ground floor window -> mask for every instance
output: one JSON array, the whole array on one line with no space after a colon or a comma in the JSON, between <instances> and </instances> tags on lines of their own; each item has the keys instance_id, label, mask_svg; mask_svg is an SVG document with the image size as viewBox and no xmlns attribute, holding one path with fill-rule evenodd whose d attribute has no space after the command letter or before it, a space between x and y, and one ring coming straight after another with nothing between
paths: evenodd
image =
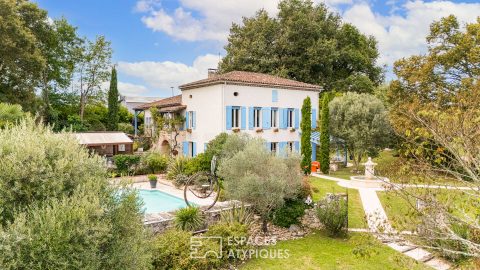
<instances>
[{"instance_id":1,"label":"ground floor window","mask_svg":"<svg viewBox=\"0 0 480 270\"><path fill-rule=\"evenodd\" d=\"M188 142L188 156L190 157L194 157L194 142Z\"/></svg>"},{"instance_id":2,"label":"ground floor window","mask_svg":"<svg viewBox=\"0 0 480 270\"><path fill-rule=\"evenodd\" d=\"M272 153L276 153L278 148L278 142L273 142L269 145L271 145L271 149L270 149Z\"/></svg>"},{"instance_id":3,"label":"ground floor window","mask_svg":"<svg viewBox=\"0 0 480 270\"><path fill-rule=\"evenodd\" d=\"M287 147L288 151L293 152L294 150L294 142L287 142Z\"/></svg>"}]
</instances>

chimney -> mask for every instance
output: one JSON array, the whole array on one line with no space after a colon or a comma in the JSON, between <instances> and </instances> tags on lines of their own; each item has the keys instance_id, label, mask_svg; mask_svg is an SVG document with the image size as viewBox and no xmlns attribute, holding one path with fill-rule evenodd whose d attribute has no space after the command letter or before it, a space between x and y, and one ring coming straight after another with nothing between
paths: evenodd
<instances>
[{"instance_id":1,"label":"chimney","mask_svg":"<svg viewBox=\"0 0 480 270\"><path fill-rule=\"evenodd\" d=\"M209 68L208 71L208 78L213 78L217 76L219 74L217 73L218 71L217 69Z\"/></svg>"}]
</instances>

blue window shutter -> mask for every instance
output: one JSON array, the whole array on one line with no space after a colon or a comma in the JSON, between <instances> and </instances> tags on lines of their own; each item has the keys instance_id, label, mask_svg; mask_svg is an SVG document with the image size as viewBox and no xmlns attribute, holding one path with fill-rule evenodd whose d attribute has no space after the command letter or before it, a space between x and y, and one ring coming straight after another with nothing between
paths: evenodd
<instances>
[{"instance_id":1,"label":"blue window shutter","mask_svg":"<svg viewBox=\"0 0 480 270\"><path fill-rule=\"evenodd\" d=\"M312 150L312 154L311 159L312 161L316 161L316 145L315 143L311 143Z\"/></svg>"},{"instance_id":2,"label":"blue window shutter","mask_svg":"<svg viewBox=\"0 0 480 270\"><path fill-rule=\"evenodd\" d=\"M271 143L269 142L265 142L265 146L267 151L271 151Z\"/></svg>"},{"instance_id":3,"label":"blue window shutter","mask_svg":"<svg viewBox=\"0 0 480 270\"><path fill-rule=\"evenodd\" d=\"M295 109L294 112L294 119L295 117L294 122L295 120L294 127L295 129L299 129L299 109Z\"/></svg>"},{"instance_id":4,"label":"blue window shutter","mask_svg":"<svg viewBox=\"0 0 480 270\"><path fill-rule=\"evenodd\" d=\"M193 145L192 150L192 156L195 157L196 155L196 142L192 142L192 147Z\"/></svg>"},{"instance_id":5,"label":"blue window shutter","mask_svg":"<svg viewBox=\"0 0 480 270\"><path fill-rule=\"evenodd\" d=\"M272 102L278 102L278 90L272 90Z\"/></svg>"},{"instance_id":6,"label":"blue window shutter","mask_svg":"<svg viewBox=\"0 0 480 270\"><path fill-rule=\"evenodd\" d=\"M227 130L231 130L232 128L232 106L226 106L226 128Z\"/></svg>"},{"instance_id":7,"label":"blue window shutter","mask_svg":"<svg viewBox=\"0 0 480 270\"><path fill-rule=\"evenodd\" d=\"M278 145L279 147L278 152L280 155L281 156L285 156L286 154L286 147L287 143L285 142L279 142Z\"/></svg>"},{"instance_id":8,"label":"blue window shutter","mask_svg":"<svg viewBox=\"0 0 480 270\"><path fill-rule=\"evenodd\" d=\"M271 108L269 107L266 107L262 108L262 128L266 130L269 129L270 129L271 125L271 118L270 120L271 114Z\"/></svg>"},{"instance_id":9,"label":"blue window shutter","mask_svg":"<svg viewBox=\"0 0 480 270\"><path fill-rule=\"evenodd\" d=\"M316 109L312 109L312 121L311 119L312 123L312 127L314 130L317 126L316 121Z\"/></svg>"},{"instance_id":10,"label":"blue window shutter","mask_svg":"<svg viewBox=\"0 0 480 270\"><path fill-rule=\"evenodd\" d=\"M246 107L242 106L241 109L241 129L244 130L246 129Z\"/></svg>"},{"instance_id":11,"label":"blue window shutter","mask_svg":"<svg viewBox=\"0 0 480 270\"><path fill-rule=\"evenodd\" d=\"M194 110L192 113L192 129L195 129L196 127L196 113Z\"/></svg>"},{"instance_id":12,"label":"blue window shutter","mask_svg":"<svg viewBox=\"0 0 480 270\"><path fill-rule=\"evenodd\" d=\"M186 141L183 142L183 146L182 148L183 154L184 156L188 156L188 142Z\"/></svg>"},{"instance_id":13,"label":"blue window shutter","mask_svg":"<svg viewBox=\"0 0 480 270\"><path fill-rule=\"evenodd\" d=\"M286 121L285 115L286 115L285 113L286 109L282 108L280 109L279 110L279 125L280 129L285 129L287 125L285 119Z\"/></svg>"},{"instance_id":14,"label":"blue window shutter","mask_svg":"<svg viewBox=\"0 0 480 270\"><path fill-rule=\"evenodd\" d=\"M191 128L189 125L189 114L190 114L188 110L186 113L186 129Z\"/></svg>"},{"instance_id":15,"label":"blue window shutter","mask_svg":"<svg viewBox=\"0 0 480 270\"><path fill-rule=\"evenodd\" d=\"M252 130L254 126L254 107L249 107L248 118L249 119L248 124L249 129Z\"/></svg>"},{"instance_id":16,"label":"blue window shutter","mask_svg":"<svg viewBox=\"0 0 480 270\"><path fill-rule=\"evenodd\" d=\"M295 141L294 144L294 148L296 152L299 152L300 147L299 146L299 141Z\"/></svg>"}]
</instances>

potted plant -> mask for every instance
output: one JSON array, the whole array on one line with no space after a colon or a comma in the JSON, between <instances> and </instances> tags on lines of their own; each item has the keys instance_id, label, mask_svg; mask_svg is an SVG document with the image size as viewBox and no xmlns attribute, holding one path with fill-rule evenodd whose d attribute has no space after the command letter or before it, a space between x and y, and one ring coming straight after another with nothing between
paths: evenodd
<instances>
[{"instance_id":1,"label":"potted plant","mask_svg":"<svg viewBox=\"0 0 480 270\"><path fill-rule=\"evenodd\" d=\"M147 176L150 183L150 185L152 189L156 188L157 182L157 176L153 174L150 174Z\"/></svg>"},{"instance_id":2,"label":"potted plant","mask_svg":"<svg viewBox=\"0 0 480 270\"><path fill-rule=\"evenodd\" d=\"M256 128L255 132L256 131L258 133L264 132L263 131L263 129L261 128Z\"/></svg>"},{"instance_id":3,"label":"potted plant","mask_svg":"<svg viewBox=\"0 0 480 270\"><path fill-rule=\"evenodd\" d=\"M273 131L274 132L278 132L280 130L278 128L274 128Z\"/></svg>"}]
</instances>

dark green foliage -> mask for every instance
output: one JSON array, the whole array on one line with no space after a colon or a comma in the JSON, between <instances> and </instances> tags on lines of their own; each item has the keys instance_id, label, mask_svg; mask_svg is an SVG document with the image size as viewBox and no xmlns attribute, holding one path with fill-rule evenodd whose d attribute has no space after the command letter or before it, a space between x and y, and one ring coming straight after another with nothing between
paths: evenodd
<instances>
[{"instance_id":1,"label":"dark green foliage","mask_svg":"<svg viewBox=\"0 0 480 270\"><path fill-rule=\"evenodd\" d=\"M119 106L120 108L119 99L119 94L117 86L117 73L115 67L112 68L110 83L110 87L108 93L108 109L107 126L107 130L111 131L115 131L118 130L119 114Z\"/></svg>"},{"instance_id":2,"label":"dark green foliage","mask_svg":"<svg viewBox=\"0 0 480 270\"><path fill-rule=\"evenodd\" d=\"M302 199L296 199L294 200L286 200L285 204L281 208L274 210L272 218L272 223L278 226L287 228L294 224L300 224L300 219L305 213L305 209L307 209L306 205Z\"/></svg>"},{"instance_id":3,"label":"dark green foliage","mask_svg":"<svg viewBox=\"0 0 480 270\"><path fill-rule=\"evenodd\" d=\"M168 157L159 153L152 152L143 157L142 163L146 166L150 173L164 173L166 170L168 165L169 159Z\"/></svg>"},{"instance_id":4,"label":"dark green foliage","mask_svg":"<svg viewBox=\"0 0 480 270\"><path fill-rule=\"evenodd\" d=\"M198 270L202 270L219 269L223 262L222 259L218 259L216 254L211 251L218 251L220 247L220 242L213 239L202 239L202 244L199 248L198 255L207 254L206 258L192 258L190 246L192 236L190 232L179 230L170 230L160 235L154 240L153 255L153 260L152 265L154 270L168 270L172 269L181 270L189 270L193 269Z\"/></svg>"},{"instance_id":5,"label":"dark green foliage","mask_svg":"<svg viewBox=\"0 0 480 270\"><path fill-rule=\"evenodd\" d=\"M383 72L381 67L376 64L378 56L377 42L374 37L363 35L355 26L343 22L338 14L329 10L324 3L315 5L310 0L284 0L279 3L279 13L274 17L270 17L265 10L260 10L252 17L243 19L241 24L234 23L231 28L228 43L225 48L227 53L220 64L221 72L240 70L272 74L305 82L321 85L327 90L370 92L383 80Z\"/></svg>"},{"instance_id":6,"label":"dark green foliage","mask_svg":"<svg viewBox=\"0 0 480 270\"><path fill-rule=\"evenodd\" d=\"M134 133L134 126L130 123L119 123L118 126L117 130L123 132L127 134L133 135Z\"/></svg>"},{"instance_id":7,"label":"dark green foliage","mask_svg":"<svg viewBox=\"0 0 480 270\"><path fill-rule=\"evenodd\" d=\"M330 99L329 94L324 94L322 101L321 117L320 134L320 167L321 171L326 174L329 172L330 160L330 144L329 121L329 109L328 104Z\"/></svg>"},{"instance_id":8,"label":"dark green foliage","mask_svg":"<svg viewBox=\"0 0 480 270\"><path fill-rule=\"evenodd\" d=\"M345 229L347 225L347 217L348 213L347 202L343 197L337 196L332 196L332 198L327 198L319 202L317 210L317 215L320 221L331 235L336 236L341 234Z\"/></svg>"},{"instance_id":9,"label":"dark green foliage","mask_svg":"<svg viewBox=\"0 0 480 270\"><path fill-rule=\"evenodd\" d=\"M304 101L302 106L301 113L302 118L301 121L300 126L302 134L301 135L301 154L302 156L301 167L305 175L311 174L311 157L312 153L311 142L311 101L308 96Z\"/></svg>"},{"instance_id":10,"label":"dark green foliage","mask_svg":"<svg viewBox=\"0 0 480 270\"><path fill-rule=\"evenodd\" d=\"M222 237L222 250L223 256L221 257L225 260L236 261L249 258L243 258L241 255L245 253L241 251L247 251L251 248L248 243L249 234L248 231L248 226L240 223L231 223L229 224L221 222L214 225L210 226L208 230L205 235L215 237ZM230 256L228 255L235 254L235 256ZM236 255L240 254L240 257Z\"/></svg>"},{"instance_id":11,"label":"dark green foliage","mask_svg":"<svg viewBox=\"0 0 480 270\"><path fill-rule=\"evenodd\" d=\"M15 124L27 115L23 112L21 105L16 104L0 103L0 128L2 128L6 126L10 126Z\"/></svg>"},{"instance_id":12,"label":"dark green foliage","mask_svg":"<svg viewBox=\"0 0 480 270\"><path fill-rule=\"evenodd\" d=\"M194 231L200 229L204 224L204 219L202 211L197 207L187 207L179 209L175 214L174 221L174 222L177 229L179 229L187 231Z\"/></svg>"},{"instance_id":13,"label":"dark green foliage","mask_svg":"<svg viewBox=\"0 0 480 270\"><path fill-rule=\"evenodd\" d=\"M193 158L188 160L187 164L186 162L185 173L187 175L192 175L198 172L205 171L210 171L210 167L211 157L210 160L206 154L207 153L201 153L199 154Z\"/></svg>"},{"instance_id":14,"label":"dark green foliage","mask_svg":"<svg viewBox=\"0 0 480 270\"><path fill-rule=\"evenodd\" d=\"M113 157L114 162L116 166L117 170L120 174L127 174L131 175L139 164L140 162L140 156L134 155L128 155L124 154L126 155L117 155Z\"/></svg>"}]
</instances>

